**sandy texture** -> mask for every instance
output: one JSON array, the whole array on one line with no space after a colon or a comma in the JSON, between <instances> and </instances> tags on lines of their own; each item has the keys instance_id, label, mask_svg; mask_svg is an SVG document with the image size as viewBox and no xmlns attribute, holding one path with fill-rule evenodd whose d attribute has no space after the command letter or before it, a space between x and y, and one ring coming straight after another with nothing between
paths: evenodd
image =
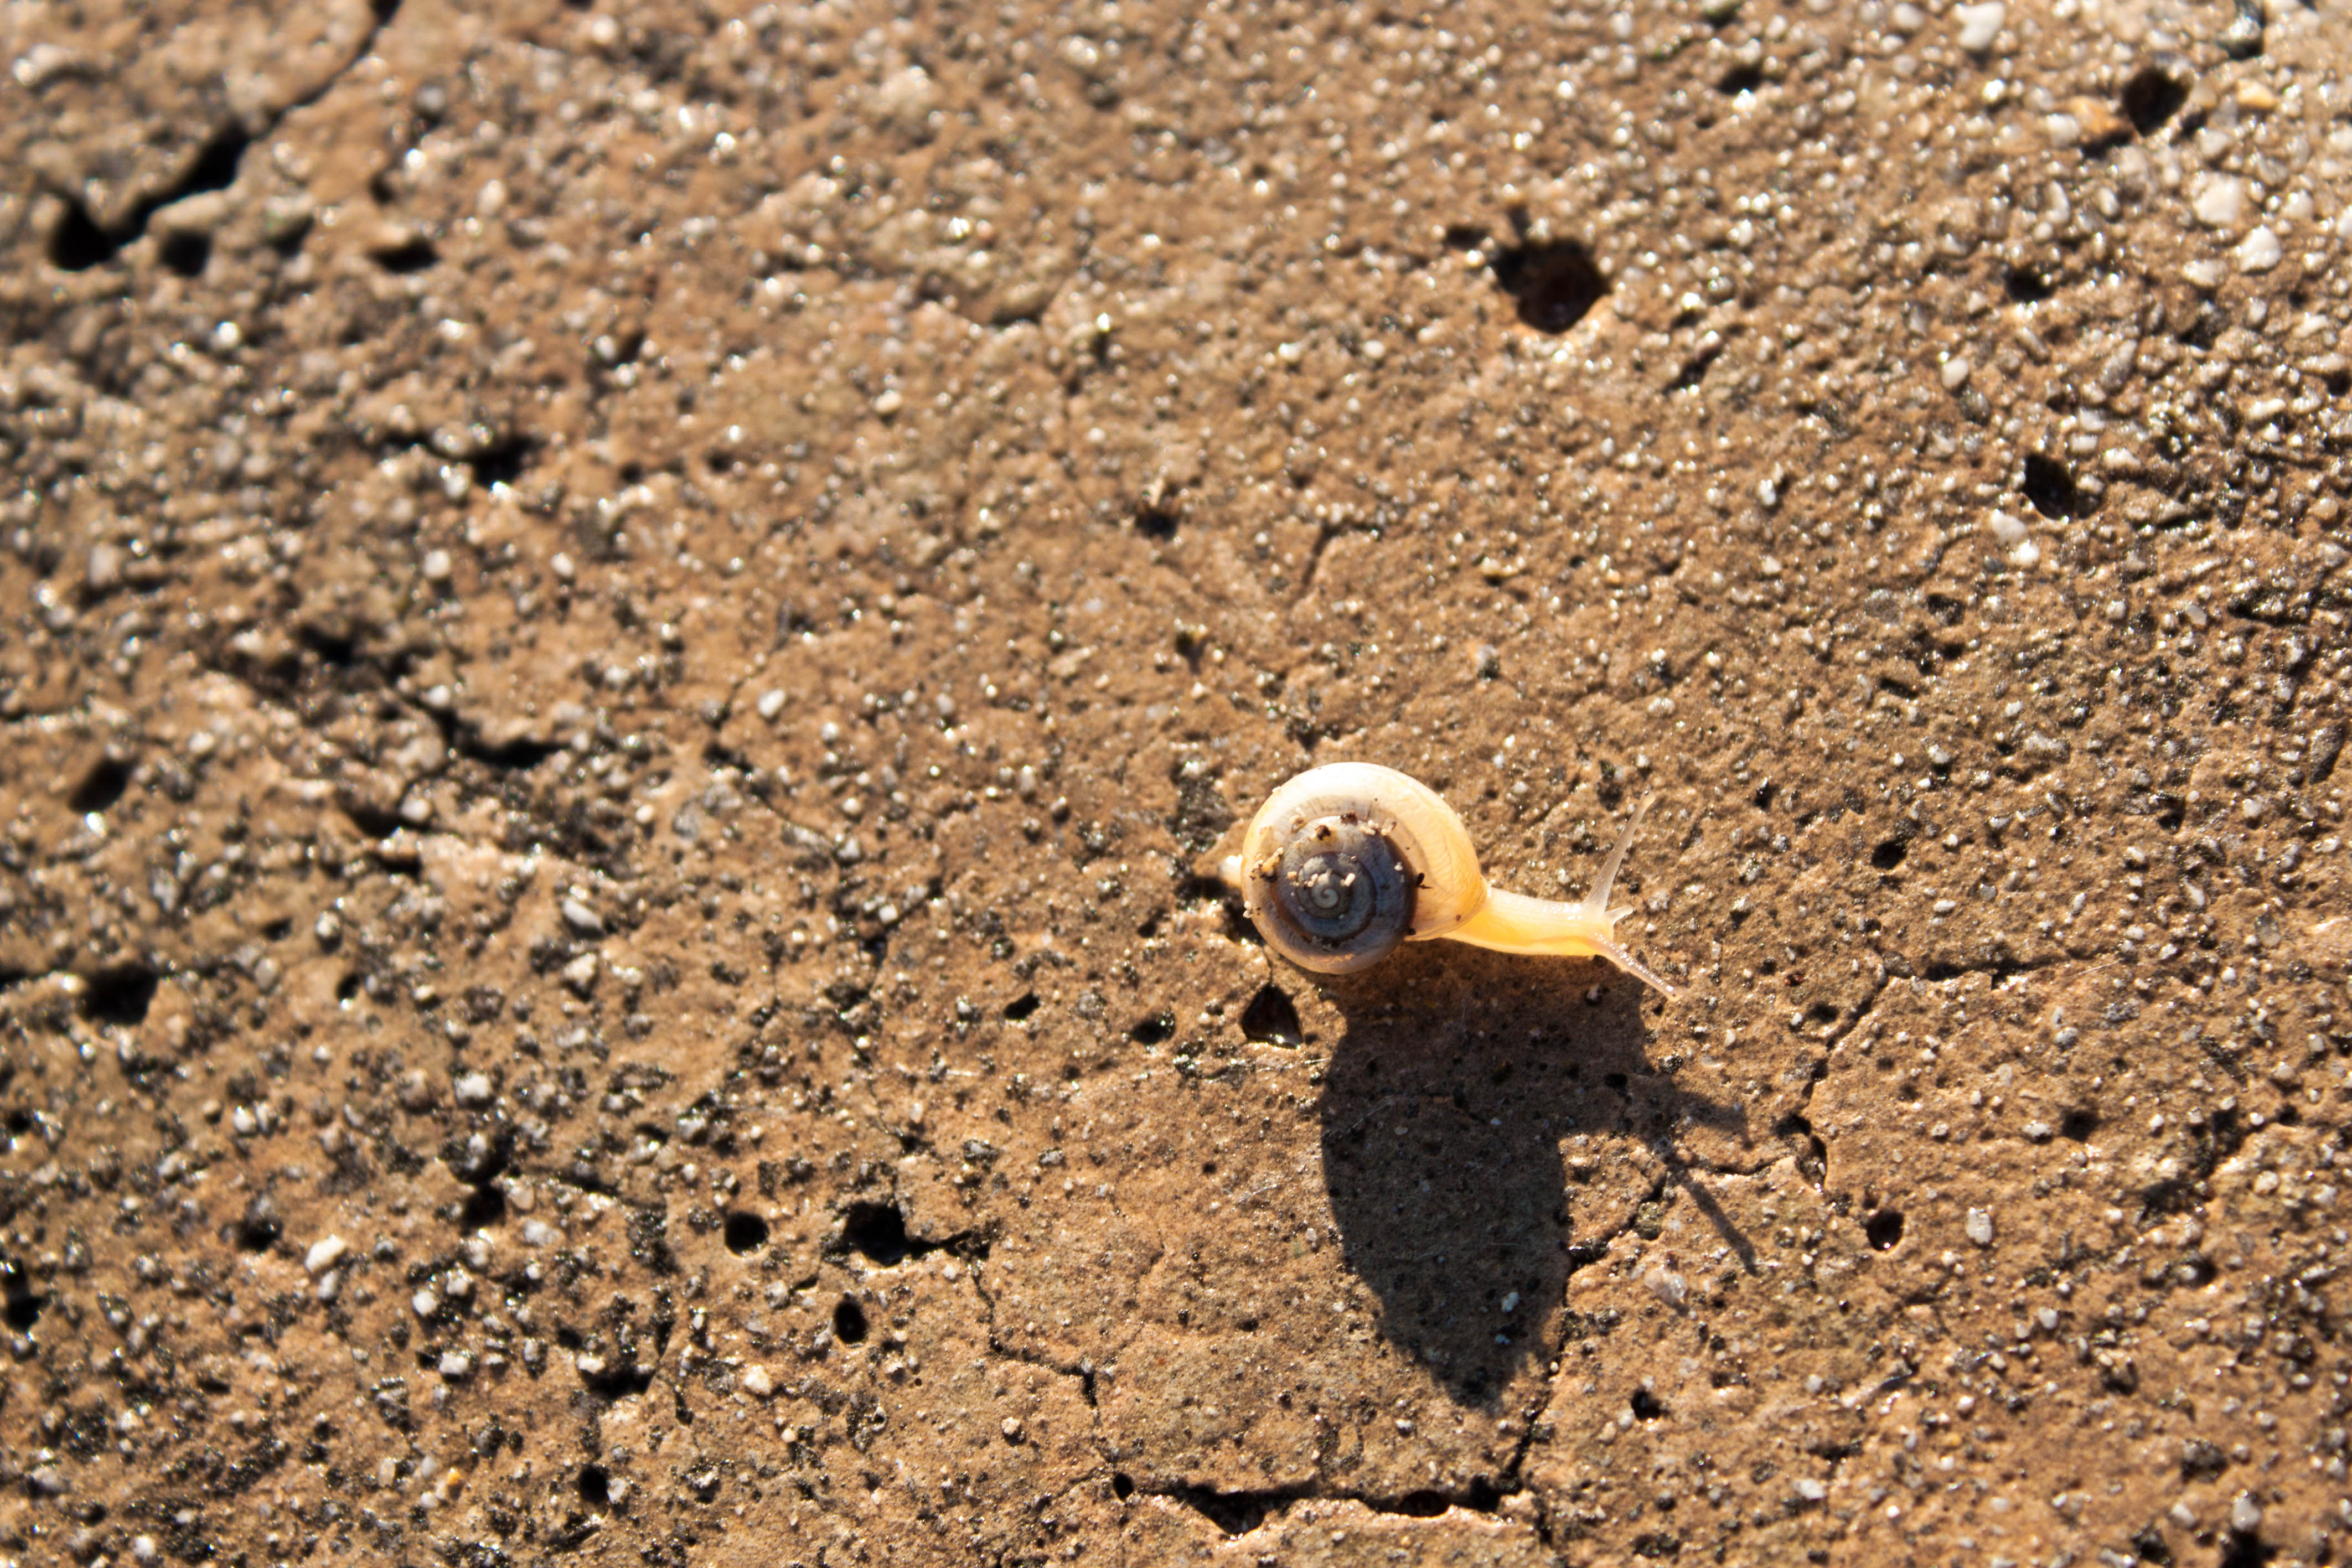
<instances>
[{"instance_id":1,"label":"sandy texture","mask_svg":"<svg viewBox=\"0 0 2352 1568\"><path fill-rule=\"evenodd\" d=\"M2346 722L2352 94L2339 0L2282 0L2259 32L2220 0L1591 5L765 5L10 3L0 17L0 1563L800 1565L880 1563L2323 1564L2347 1552ZM1603 967L1422 945L1328 984L1275 961L1201 865L1281 779L1336 757L1407 768L1460 809L1499 885L1574 896L1642 792L1658 797L1622 881L1633 949L1684 989L1668 1003Z\"/></svg>"}]
</instances>

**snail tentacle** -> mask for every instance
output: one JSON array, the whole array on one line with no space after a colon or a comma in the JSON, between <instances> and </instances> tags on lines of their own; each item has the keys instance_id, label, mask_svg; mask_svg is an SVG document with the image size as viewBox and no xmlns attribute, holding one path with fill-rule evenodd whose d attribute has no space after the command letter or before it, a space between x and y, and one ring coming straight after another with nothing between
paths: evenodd
<instances>
[{"instance_id":1,"label":"snail tentacle","mask_svg":"<svg viewBox=\"0 0 2352 1568\"><path fill-rule=\"evenodd\" d=\"M1650 800L1646 796L1637 806L1585 898L1574 904L1559 903L1490 889L1486 903L1468 922L1448 934L1453 939L1490 949L1525 955L1601 957L1672 999L1675 988L1632 956L1613 937L1617 923L1634 912L1632 905L1612 911L1606 906L1613 881Z\"/></svg>"}]
</instances>

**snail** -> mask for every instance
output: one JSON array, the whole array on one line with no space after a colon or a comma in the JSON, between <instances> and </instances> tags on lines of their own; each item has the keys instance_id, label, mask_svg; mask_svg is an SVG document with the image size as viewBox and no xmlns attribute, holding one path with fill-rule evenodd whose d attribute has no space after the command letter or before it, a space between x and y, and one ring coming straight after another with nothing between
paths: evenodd
<instances>
[{"instance_id":1,"label":"snail","mask_svg":"<svg viewBox=\"0 0 2352 1568\"><path fill-rule=\"evenodd\" d=\"M1631 956L1613 937L1615 924L1633 911L1606 907L1612 883L1650 800L1641 800L1585 899L1570 904L1491 889L1460 817L1433 790L1402 772L1369 763L1345 762L1310 769L1277 788L1248 824L1240 853L1222 862L1222 878L1244 895L1246 912L1270 946L1304 969L1334 974L1360 971L1385 956L1402 941L1444 937L1511 954L1600 957L1672 998L1674 988Z\"/></svg>"}]
</instances>

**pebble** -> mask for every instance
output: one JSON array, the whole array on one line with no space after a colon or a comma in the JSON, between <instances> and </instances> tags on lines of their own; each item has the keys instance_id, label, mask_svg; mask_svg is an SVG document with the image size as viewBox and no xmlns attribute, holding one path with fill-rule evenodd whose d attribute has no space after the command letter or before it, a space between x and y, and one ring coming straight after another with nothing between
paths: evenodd
<instances>
[{"instance_id":1,"label":"pebble","mask_svg":"<svg viewBox=\"0 0 2352 1568\"><path fill-rule=\"evenodd\" d=\"M412 1296L411 1306L415 1315L420 1318L430 1318L438 1311L441 1303L437 1295L429 1289L420 1289Z\"/></svg>"},{"instance_id":2,"label":"pebble","mask_svg":"<svg viewBox=\"0 0 2352 1568\"><path fill-rule=\"evenodd\" d=\"M304 1263L307 1271L313 1276L320 1275L334 1265L348 1250L348 1243L339 1235L331 1233L310 1245L305 1255Z\"/></svg>"},{"instance_id":3,"label":"pebble","mask_svg":"<svg viewBox=\"0 0 2352 1568\"><path fill-rule=\"evenodd\" d=\"M85 574L87 586L92 594L102 594L120 585L122 574L123 552L115 546L100 543L92 546L88 558Z\"/></svg>"},{"instance_id":4,"label":"pebble","mask_svg":"<svg viewBox=\"0 0 2352 1568\"><path fill-rule=\"evenodd\" d=\"M761 695L756 702L756 710L761 720L772 723L782 712L785 705L785 694L780 689L772 688Z\"/></svg>"},{"instance_id":5,"label":"pebble","mask_svg":"<svg viewBox=\"0 0 2352 1568\"><path fill-rule=\"evenodd\" d=\"M775 1385L772 1375L765 1365L755 1364L744 1369L740 1378L741 1387L755 1397L767 1398L774 1393Z\"/></svg>"},{"instance_id":6,"label":"pebble","mask_svg":"<svg viewBox=\"0 0 2352 1568\"><path fill-rule=\"evenodd\" d=\"M2252 1534L2260 1529L2264 1517L2264 1511L2261 1505L2250 1492L2241 1492L2232 1501L2231 1509L2231 1529L2241 1534Z\"/></svg>"},{"instance_id":7,"label":"pebble","mask_svg":"<svg viewBox=\"0 0 2352 1568\"><path fill-rule=\"evenodd\" d=\"M2224 229L2233 227L2242 215L2245 196L2243 181L2234 176L2222 175L2210 179L2198 190L2192 198L2192 210L2200 222L2210 227Z\"/></svg>"},{"instance_id":8,"label":"pebble","mask_svg":"<svg viewBox=\"0 0 2352 1568\"><path fill-rule=\"evenodd\" d=\"M479 1106L488 1104L494 1097L493 1084L486 1073L476 1071L458 1077L453 1085L453 1094L460 1105Z\"/></svg>"},{"instance_id":9,"label":"pebble","mask_svg":"<svg viewBox=\"0 0 2352 1568\"><path fill-rule=\"evenodd\" d=\"M2251 273L2268 271L2279 265L2284 256L2283 246L2275 233L2265 225L2253 229L2237 248L2237 258L2242 270Z\"/></svg>"},{"instance_id":10,"label":"pebble","mask_svg":"<svg viewBox=\"0 0 2352 1568\"><path fill-rule=\"evenodd\" d=\"M1965 356L1956 355L1945 361L1940 370L1941 383L1948 392L1956 392L1967 384L1972 371L1971 361Z\"/></svg>"},{"instance_id":11,"label":"pebble","mask_svg":"<svg viewBox=\"0 0 2352 1568\"><path fill-rule=\"evenodd\" d=\"M461 1380L470 1375L473 1366L473 1359L470 1354L463 1351L450 1351L443 1354L438 1360L438 1371L443 1378L453 1381Z\"/></svg>"},{"instance_id":12,"label":"pebble","mask_svg":"<svg viewBox=\"0 0 2352 1568\"><path fill-rule=\"evenodd\" d=\"M604 927L600 916L588 905L577 898L566 896L560 904L560 912L566 924L582 936L594 936L604 935Z\"/></svg>"},{"instance_id":13,"label":"pebble","mask_svg":"<svg viewBox=\"0 0 2352 1568\"><path fill-rule=\"evenodd\" d=\"M1796 1479L1793 1484L1793 1489L1798 1496L1809 1501L1822 1501L1827 1497L1827 1487L1819 1479L1808 1477Z\"/></svg>"},{"instance_id":14,"label":"pebble","mask_svg":"<svg viewBox=\"0 0 2352 1568\"><path fill-rule=\"evenodd\" d=\"M1984 4L1957 5L1953 10L1959 27L1958 41L1962 50L1974 54L1985 54L1991 49L2006 20L2006 5L1999 0L1990 0Z\"/></svg>"},{"instance_id":15,"label":"pebble","mask_svg":"<svg viewBox=\"0 0 2352 1568\"><path fill-rule=\"evenodd\" d=\"M1672 1308L1680 1309L1687 1299L1688 1286L1684 1275L1659 1265L1644 1274L1643 1282L1659 1301Z\"/></svg>"},{"instance_id":16,"label":"pebble","mask_svg":"<svg viewBox=\"0 0 2352 1568\"><path fill-rule=\"evenodd\" d=\"M1968 1211L1965 1223L1965 1233L1971 1242L1980 1247L1990 1246L1994 1236L1993 1219L1990 1210L1972 1208Z\"/></svg>"},{"instance_id":17,"label":"pebble","mask_svg":"<svg viewBox=\"0 0 2352 1568\"><path fill-rule=\"evenodd\" d=\"M583 955L565 965L560 972L563 983L577 995L585 998L593 988L598 970L598 960L593 953Z\"/></svg>"}]
</instances>

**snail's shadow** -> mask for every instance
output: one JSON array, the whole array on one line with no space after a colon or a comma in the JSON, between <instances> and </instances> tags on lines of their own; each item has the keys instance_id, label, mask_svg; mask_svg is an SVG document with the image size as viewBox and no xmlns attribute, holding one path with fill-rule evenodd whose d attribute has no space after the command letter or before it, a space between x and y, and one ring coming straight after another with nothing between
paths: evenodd
<instances>
[{"instance_id":1,"label":"snail's shadow","mask_svg":"<svg viewBox=\"0 0 2352 1568\"><path fill-rule=\"evenodd\" d=\"M1687 1119L1746 1132L1745 1110L1685 1093L1650 1060L1643 987L1600 965L1519 959L1434 944L1408 946L1366 974L1327 981L1326 993L1347 1019L1326 1070L1320 1102L1323 1175L1345 1264L1380 1300L1380 1331L1467 1406L1494 1408L1525 1362L1556 1353L1543 1337L1573 1270L1598 1257L1608 1239L1583 1204L1562 1149L1582 1134L1594 1161L1630 1162L1648 1148L1666 1182L1681 1186L1738 1256L1752 1267L1753 1247L1672 1154L1672 1131ZM1622 1193L1623 1180L1595 1184Z\"/></svg>"}]
</instances>

